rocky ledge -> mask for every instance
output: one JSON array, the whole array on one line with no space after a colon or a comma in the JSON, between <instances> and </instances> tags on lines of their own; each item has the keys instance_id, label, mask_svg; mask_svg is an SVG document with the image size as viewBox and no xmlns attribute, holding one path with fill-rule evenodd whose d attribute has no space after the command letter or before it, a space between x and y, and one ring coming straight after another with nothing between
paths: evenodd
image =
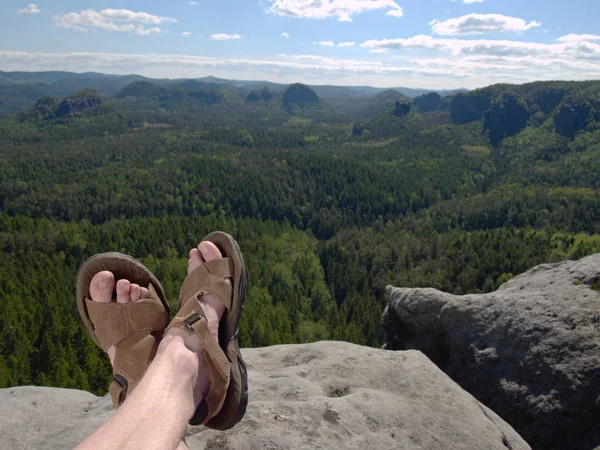
<instances>
[{"instance_id":1,"label":"rocky ledge","mask_svg":"<svg viewBox=\"0 0 600 450\"><path fill-rule=\"evenodd\" d=\"M589 450L600 447L600 253L580 260L541 265L503 284L497 291L488 294L457 296L430 289L388 288L389 303L383 314L382 323L387 333L387 348L395 350L419 349L465 389L511 424L535 449L555 450Z\"/></svg>"},{"instance_id":2,"label":"rocky ledge","mask_svg":"<svg viewBox=\"0 0 600 450\"><path fill-rule=\"evenodd\" d=\"M523 450L531 448L508 424L462 389L419 351L392 352L337 342L320 342L315 344L288 345L242 350L249 369L250 402L244 419L232 430L220 432L201 427L189 427L186 441L191 449L247 450L312 449L453 449ZM34 387L19 387L0 390L0 449L62 449L74 447L114 413L108 397L98 397L82 391Z\"/></svg>"}]
</instances>

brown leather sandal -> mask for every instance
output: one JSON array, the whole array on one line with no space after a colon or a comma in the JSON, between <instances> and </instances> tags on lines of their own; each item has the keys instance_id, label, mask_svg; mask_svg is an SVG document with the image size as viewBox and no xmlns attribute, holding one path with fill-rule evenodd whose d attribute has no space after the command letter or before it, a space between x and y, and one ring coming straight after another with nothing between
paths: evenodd
<instances>
[{"instance_id":1,"label":"brown leather sandal","mask_svg":"<svg viewBox=\"0 0 600 450\"><path fill-rule=\"evenodd\" d=\"M232 427L240 421L245 413L248 401L248 386L246 366L241 354L238 341L240 316L243 310L246 293L246 270L241 251L236 241L228 234L221 232L214 232L205 237L203 241L210 241L218 247L224 258L208 261L190 273L184 281L179 298L179 311L167 329L177 327L197 336L201 340L203 357L206 364L209 377L209 387L204 399L189 422L192 425L203 424L212 429L224 430ZM197 298L202 295L211 295L220 301L226 308L219 325L219 341L214 338L208 327L206 317ZM225 282L226 277L231 279L231 284Z\"/></svg>"},{"instance_id":2,"label":"brown leather sandal","mask_svg":"<svg viewBox=\"0 0 600 450\"><path fill-rule=\"evenodd\" d=\"M115 409L120 406L137 385L155 356L158 344L170 319L170 312L164 291L159 281L142 263L127 255L119 253L105 253L93 256L80 267L77 280L77 304L82 321L94 342L105 351L113 345L116 349L112 381L109 390ZM92 301L90 297L90 284L94 275L105 270L113 273L116 280L125 279L148 289L149 293L146 297L137 301L123 304L112 302L108 303Z\"/></svg>"}]
</instances>

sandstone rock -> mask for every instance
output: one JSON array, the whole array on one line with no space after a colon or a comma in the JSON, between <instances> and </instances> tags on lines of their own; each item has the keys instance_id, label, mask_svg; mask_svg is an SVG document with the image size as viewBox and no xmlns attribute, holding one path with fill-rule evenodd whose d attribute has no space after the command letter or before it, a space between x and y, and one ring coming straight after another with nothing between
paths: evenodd
<instances>
[{"instance_id":1,"label":"sandstone rock","mask_svg":"<svg viewBox=\"0 0 600 450\"><path fill-rule=\"evenodd\" d=\"M289 86L286 90L283 95L282 103L284 108L302 107L302 108L318 104L319 102L319 97L312 89L305 85L298 83Z\"/></svg>"},{"instance_id":2,"label":"sandstone rock","mask_svg":"<svg viewBox=\"0 0 600 450\"><path fill-rule=\"evenodd\" d=\"M220 432L201 427L188 427L187 442L191 449L249 450L308 449L449 449L524 450L530 448L514 430L450 379L419 351L391 352L338 342L319 343L243 350L249 371L250 401L245 418L232 430ZM0 449L62 449L74 447L109 418L113 412L109 397L100 398L85 392L50 388L25 387L0 390Z\"/></svg>"},{"instance_id":3,"label":"sandstone rock","mask_svg":"<svg viewBox=\"0 0 600 450\"><path fill-rule=\"evenodd\" d=\"M394 115L398 117L401 117L407 115L411 110L411 104L404 100L396 100L395 103Z\"/></svg>"},{"instance_id":4,"label":"sandstone rock","mask_svg":"<svg viewBox=\"0 0 600 450\"><path fill-rule=\"evenodd\" d=\"M353 124L352 135L355 136L362 136L365 129L365 124L362 122L357 122Z\"/></svg>"},{"instance_id":5,"label":"sandstone rock","mask_svg":"<svg viewBox=\"0 0 600 450\"><path fill-rule=\"evenodd\" d=\"M451 98L450 105L450 113L453 121L458 124L465 124L483 118L486 112L490 107L491 101L488 93L475 91L468 93L460 93Z\"/></svg>"},{"instance_id":6,"label":"sandstone rock","mask_svg":"<svg viewBox=\"0 0 600 450\"><path fill-rule=\"evenodd\" d=\"M441 111L449 111L450 109L451 101L452 97L448 96L444 97L443 97L439 106L438 105L438 110Z\"/></svg>"},{"instance_id":7,"label":"sandstone rock","mask_svg":"<svg viewBox=\"0 0 600 450\"><path fill-rule=\"evenodd\" d=\"M535 449L590 450L600 444L600 254L577 261L542 265L505 283L495 292L483 295L455 296L432 289L388 288L389 302L381 319L387 333L387 348L397 350L411 348L420 349L464 388L510 423Z\"/></svg>"},{"instance_id":8,"label":"sandstone rock","mask_svg":"<svg viewBox=\"0 0 600 450\"><path fill-rule=\"evenodd\" d=\"M438 110L442 100L441 96L437 93L433 92L415 98L413 101L413 105L418 108L419 112L424 113Z\"/></svg>"},{"instance_id":9,"label":"sandstone rock","mask_svg":"<svg viewBox=\"0 0 600 450\"><path fill-rule=\"evenodd\" d=\"M590 116L591 108L588 102L576 102L566 101L558 110L554 118L554 125L557 132L563 136L572 137L579 131L586 127Z\"/></svg>"},{"instance_id":10,"label":"sandstone rock","mask_svg":"<svg viewBox=\"0 0 600 450\"><path fill-rule=\"evenodd\" d=\"M264 101L266 102L272 99L274 94L267 88L263 88L262 90L258 90L252 91L247 95L246 100L247 102L251 103L253 102Z\"/></svg>"},{"instance_id":11,"label":"sandstone rock","mask_svg":"<svg viewBox=\"0 0 600 450\"><path fill-rule=\"evenodd\" d=\"M503 93L494 103L491 108L486 112L484 120L484 130L489 131L490 141L495 146L499 144L504 138L514 136L526 127L529 116L526 103L523 98L518 95L510 93Z\"/></svg>"},{"instance_id":12,"label":"sandstone rock","mask_svg":"<svg viewBox=\"0 0 600 450\"><path fill-rule=\"evenodd\" d=\"M100 105L104 101L93 89L88 89L76 94L66 97L60 104L56 112L57 117L79 116L87 111Z\"/></svg>"}]
</instances>

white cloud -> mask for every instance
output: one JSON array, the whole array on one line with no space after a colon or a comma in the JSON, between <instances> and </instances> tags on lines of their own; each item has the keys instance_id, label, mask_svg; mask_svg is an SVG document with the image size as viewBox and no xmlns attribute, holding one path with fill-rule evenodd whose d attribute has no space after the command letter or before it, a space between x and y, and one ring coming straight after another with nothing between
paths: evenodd
<instances>
[{"instance_id":1,"label":"white cloud","mask_svg":"<svg viewBox=\"0 0 600 450\"><path fill-rule=\"evenodd\" d=\"M522 83L535 80L568 79L578 80L600 78L600 45L597 49L591 44L570 43L546 45L545 53L521 56L509 55L454 55L429 58L418 57L414 53L406 58L399 57L388 63L366 59L358 60L326 57L314 55L286 55L265 59L233 59L171 54L60 53L35 53L0 51L0 68L9 71L28 70L32 71L65 70L76 72L91 71L124 74L134 73L159 78L192 78L210 75L233 79L246 79L345 85L403 86L433 89L465 87L474 88L500 82Z\"/></svg>"},{"instance_id":2,"label":"white cloud","mask_svg":"<svg viewBox=\"0 0 600 450\"><path fill-rule=\"evenodd\" d=\"M386 54L388 53L388 49L382 48L376 48L378 49L373 49L369 51L370 53L379 54Z\"/></svg>"},{"instance_id":3,"label":"white cloud","mask_svg":"<svg viewBox=\"0 0 600 450\"><path fill-rule=\"evenodd\" d=\"M187 31L183 32L182 31L181 36L182 36L186 37L191 36L192 33Z\"/></svg>"},{"instance_id":4,"label":"white cloud","mask_svg":"<svg viewBox=\"0 0 600 450\"><path fill-rule=\"evenodd\" d=\"M41 12L41 10L37 8L36 4L29 4L28 6L22 9L18 9L17 12L19 14L37 14L37 13Z\"/></svg>"},{"instance_id":5,"label":"white cloud","mask_svg":"<svg viewBox=\"0 0 600 450\"><path fill-rule=\"evenodd\" d=\"M443 21L435 20L429 23L432 25L432 32L439 35L467 35L482 34L498 32L522 32L541 25L539 22L533 21L527 24L523 19L496 14L471 14L456 18L450 19Z\"/></svg>"},{"instance_id":6,"label":"white cloud","mask_svg":"<svg viewBox=\"0 0 600 450\"><path fill-rule=\"evenodd\" d=\"M109 20L133 22L137 22L147 24L154 24L156 25L169 22L177 22L177 20L172 18L152 15L144 12L134 12L129 10L121 9L117 10L113 9L104 9L99 13L102 18Z\"/></svg>"},{"instance_id":7,"label":"white cloud","mask_svg":"<svg viewBox=\"0 0 600 450\"><path fill-rule=\"evenodd\" d=\"M568 34L570 35L562 36L555 41L560 42L583 42L588 41L600 40L600 36L596 35L584 34L579 35L577 34Z\"/></svg>"},{"instance_id":8,"label":"white cloud","mask_svg":"<svg viewBox=\"0 0 600 450\"><path fill-rule=\"evenodd\" d=\"M237 34L231 34L217 33L219 34L214 34L210 35L211 39L220 41L225 40L235 40L240 39L243 37L241 35Z\"/></svg>"},{"instance_id":9,"label":"white cloud","mask_svg":"<svg viewBox=\"0 0 600 450\"><path fill-rule=\"evenodd\" d=\"M337 44L337 47L351 47L355 45L355 42L341 42Z\"/></svg>"},{"instance_id":10,"label":"white cloud","mask_svg":"<svg viewBox=\"0 0 600 450\"><path fill-rule=\"evenodd\" d=\"M547 44L530 42L503 40L486 40L482 39L474 40L439 38L423 35L419 35L409 38L370 40L362 43L361 47L400 50L426 50L437 51L451 54L455 56L468 55L513 56L551 55L564 54L577 54L581 57L600 59L600 45L589 42L569 42L557 44Z\"/></svg>"},{"instance_id":11,"label":"white cloud","mask_svg":"<svg viewBox=\"0 0 600 450\"><path fill-rule=\"evenodd\" d=\"M360 14L370 10L387 9L387 15L398 17L402 17L402 8L393 0L266 0L271 6L266 10L270 13L281 16L286 16L302 18L323 19L331 17L335 17L340 21L352 21L352 16L356 14Z\"/></svg>"},{"instance_id":12,"label":"white cloud","mask_svg":"<svg viewBox=\"0 0 600 450\"><path fill-rule=\"evenodd\" d=\"M396 17L401 17L403 16L403 12L402 9L391 9L387 11L386 15Z\"/></svg>"},{"instance_id":13,"label":"white cloud","mask_svg":"<svg viewBox=\"0 0 600 450\"><path fill-rule=\"evenodd\" d=\"M280 34L282 35L281 36L285 37L283 38L289 39L290 35L289 37L289 33L285 32L284 32Z\"/></svg>"},{"instance_id":14,"label":"white cloud","mask_svg":"<svg viewBox=\"0 0 600 450\"><path fill-rule=\"evenodd\" d=\"M198 5L198 1L195 1L191 0L193 1L189 1L187 2L191 5Z\"/></svg>"},{"instance_id":15,"label":"white cloud","mask_svg":"<svg viewBox=\"0 0 600 450\"><path fill-rule=\"evenodd\" d=\"M316 42L317 41L313 42L313 45L317 45L329 47L334 47L335 45L336 44L332 41L324 41Z\"/></svg>"},{"instance_id":16,"label":"white cloud","mask_svg":"<svg viewBox=\"0 0 600 450\"><path fill-rule=\"evenodd\" d=\"M476 3L480 3L484 1L482 0L464 0L463 3L468 4Z\"/></svg>"},{"instance_id":17,"label":"white cloud","mask_svg":"<svg viewBox=\"0 0 600 450\"><path fill-rule=\"evenodd\" d=\"M80 31L86 31L90 28L97 28L108 31L134 32L140 35L147 35L161 33L161 29L157 27L147 28L140 24L158 25L169 22L177 22L177 20L172 18L152 15L144 12L135 12L128 10L105 9L99 12L91 9L87 9L77 13L71 13L52 17L59 27L74 29ZM138 22L138 26L133 24Z\"/></svg>"},{"instance_id":18,"label":"white cloud","mask_svg":"<svg viewBox=\"0 0 600 450\"><path fill-rule=\"evenodd\" d=\"M138 25L135 30L136 34L141 35L161 34L162 30L161 29L156 27L150 28L144 28L143 26L139 25Z\"/></svg>"}]
</instances>

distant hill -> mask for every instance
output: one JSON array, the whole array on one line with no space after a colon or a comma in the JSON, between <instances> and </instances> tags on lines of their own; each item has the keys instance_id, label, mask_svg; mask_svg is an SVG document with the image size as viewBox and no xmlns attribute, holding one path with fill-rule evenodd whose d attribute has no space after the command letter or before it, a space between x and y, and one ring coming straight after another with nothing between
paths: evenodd
<instances>
[{"instance_id":1,"label":"distant hill","mask_svg":"<svg viewBox=\"0 0 600 450\"><path fill-rule=\"evenodd\" d=\"M393 89L399 91L407 96L412 98L430 93L436 93L442 96L447 96L454 95L461 92L468 92L469 90L465 88L461 88L452 90L439 90L419 89L398 87Z\"/></svg>"},{"instance_id":2,"label":"distant hill","mask_svg":"<svg viewBox=\"0 0 600 450\"><path fill-rule=\"evenodd\" d=\"M93 89L101 96L112 96L130 83L137 80L143 80L147 78L136 75L125 75L127 76L101 74L92 72L80 74L67 72L0 72L0 117L26 111L33 107L38 99L43 95L48 94L63 98L71 94L88 89Z\"/></svg>"},{"instance_id":3,"label":"distant hill","mask_svg":"<svg viewBox=\"0 0 600 450\"><path fill-rule=\"evenodd\" d=\"M284 93L282 101L283 108L303 108L318 105L319 101L319 97L316 92L307 86L300 83L296 83L289 86Z\"/></svg>"},{"instance_id":4,"label":"distant hill","mask_svg":"<svg viewBox=\"0 0 600 450\"><path fill-rule=\"evenodd\" d=\"M275 93L283 93L291 85L264 81L229 80L211 76L195 79L153 79L138 75L124 75L104 74L95 72L77 73L58 71L36 72L0 72L0 117L28 110L34 106L38 98L45 94L53 95L63 98L73 93L87 89L93 89L103 96L113 96L131 83L137 81L148 81L157 86L172 86L179 87L188 91L199 92L209 89L246 95L251 91L256 91L266 88ZM320 98L326 100L351 100L366 99L391 89L363 86L308 85ZM436 92L443 96L451 95L457 92L466 90L453 91L443 90L432 91L421 89L399 87L392 89L409 97L413 97L431 92Z\"/></svg>"},{"instance_id":5,"label":"distant hill","mask_svg":"<svg viewBox=\"0 0 600 450\"><path fill-rule=\"evenodd\" d=\"M589 127L596 127L600 119L600 82L596 81L577 82L557 81L537 82L520 85L498 84L453 96L450 102L450 115L455 124L465 124L484 119L484 130L490 134L490 142L497 146L504 138L514 136L526 128L531 123L539 125L551 119L555 130L562 136L572 138L579 131Z\"/></svg>"}]
</instances>

